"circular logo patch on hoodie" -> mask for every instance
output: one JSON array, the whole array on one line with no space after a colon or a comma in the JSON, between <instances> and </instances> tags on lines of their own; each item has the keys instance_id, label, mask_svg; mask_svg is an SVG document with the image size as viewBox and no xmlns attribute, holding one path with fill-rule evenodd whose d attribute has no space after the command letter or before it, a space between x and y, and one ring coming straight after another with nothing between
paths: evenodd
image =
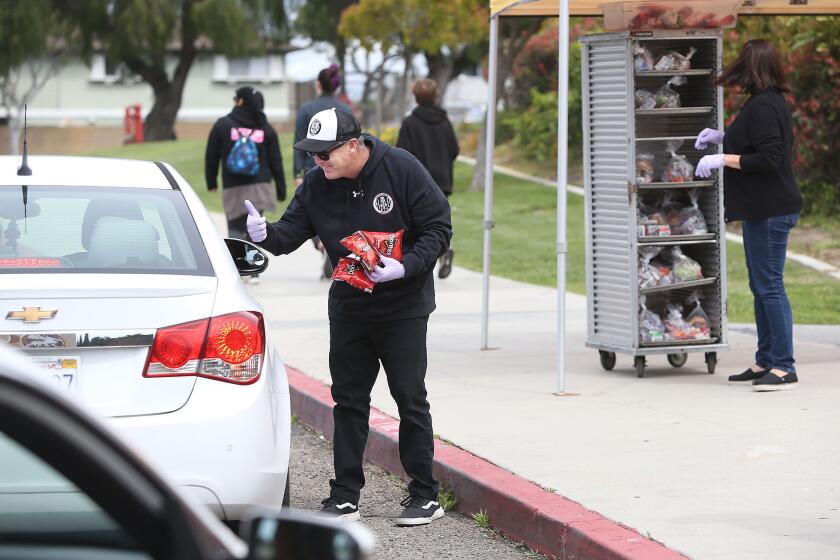
<instances>
[{"instance_id":1,"label":"circular logo patch on hoodie","mask_svg":"<svg viewBox=\"0 0 840 560\"><path fill-rule=\"evenodd\" d=\"M390 212L393 208L393 199L389 194L385 193L378 193L374 198L373 203L373 207L378 213L382 214L386 214Z\"/></svg>"}]
</instances>

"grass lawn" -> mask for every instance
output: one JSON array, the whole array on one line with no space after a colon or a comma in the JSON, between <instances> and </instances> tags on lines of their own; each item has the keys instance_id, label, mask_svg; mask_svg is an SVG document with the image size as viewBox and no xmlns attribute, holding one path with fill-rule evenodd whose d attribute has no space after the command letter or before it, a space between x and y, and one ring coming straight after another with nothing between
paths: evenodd
<instances>
[{"instance_id":1,"label":"grass lawn","mask_svg":"<svg viewBox=\"0 0 840 560\"><path fill-rule=\"evenodd\" d=\"M554 189L497 174L495 178L493 246L491 268L493 274L521 281L550 286L556 285L555 243L556 239L556 193ZM483 192L469 192L472 167L464 164L455 164L455 192L451 198L454 232L453 244L458 265L478 271L482 270L483 216ZM786 272L786 284L797 323L840 324L840 282L796 263L788 262ZM96 152L92 155L160 160L168 162L177 168L194 187L210 210L221 211L221 193L206 193L203 171L204 140L184 140L133 145ZM569 291L583 294L585 290L584 249L584 213L582 197L570 193L568 197L568 227L567 286ZM729 321L753 322L752 297L749 291L742 246L728 243ZM287 134L280 137L290 197L292 193L291 168L291 136Z\"/></svg>"}]
</instances>

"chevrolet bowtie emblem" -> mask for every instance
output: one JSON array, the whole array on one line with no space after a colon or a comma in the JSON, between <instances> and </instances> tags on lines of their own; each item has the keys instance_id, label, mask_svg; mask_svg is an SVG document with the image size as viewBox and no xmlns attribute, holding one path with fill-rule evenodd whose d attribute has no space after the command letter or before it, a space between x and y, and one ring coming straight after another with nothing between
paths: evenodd
<instances>
[{"instance_id":1,"label":"chevrolet bowtie emblem","mask_svg":"<svg viewBox=\"0 0 840 560\"><path fill-rule=\"evenodd\" d=\"M24 307L22 311L11 311L7 313L6 318L10 320L15 319L23 320L24 323L37 323L44 319L51 319L55 317L57 310L47 310L41 311L41 307Z\"/></svg>"}]
</instances>

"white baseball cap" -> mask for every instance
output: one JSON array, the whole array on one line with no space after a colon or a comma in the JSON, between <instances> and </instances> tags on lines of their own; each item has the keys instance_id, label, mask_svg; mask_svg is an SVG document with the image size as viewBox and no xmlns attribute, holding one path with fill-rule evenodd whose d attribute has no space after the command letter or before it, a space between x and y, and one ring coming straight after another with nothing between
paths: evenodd
<instances>
[{"instance_id":1,"label":"white baseball cap","mask_svg":"<svg viewBox=\"0 0 840 560\"><path fill-rule=\"evenodd\" d=\"M332 108L316 113L311 119L308 126L306 138L294 144L293 148L300 151L313 152L321 152L328 151L339 144L353 138L358 138L361 134L361 124L351 113Z\"/></svg>"}]
</instances>

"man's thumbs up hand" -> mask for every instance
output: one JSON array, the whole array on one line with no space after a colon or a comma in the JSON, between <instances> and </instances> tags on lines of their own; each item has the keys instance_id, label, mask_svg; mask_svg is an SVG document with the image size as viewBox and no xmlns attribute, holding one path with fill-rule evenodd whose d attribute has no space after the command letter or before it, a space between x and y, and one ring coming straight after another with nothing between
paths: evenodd
<instances>
[{"instance_id":1,"label":"man's thumbs up hand","mask_svg":"<svg viewBox=\"0 0 840 560\"><path fill-rule=\"evenodd\" d=\"M266 218L262 217L257 210L249 200L245 200L244 203L245 207L248 212L247 221L246 225L249 237L255 242L263 242L267 237L267 227Z\"/></svg>"}]
</instances>

